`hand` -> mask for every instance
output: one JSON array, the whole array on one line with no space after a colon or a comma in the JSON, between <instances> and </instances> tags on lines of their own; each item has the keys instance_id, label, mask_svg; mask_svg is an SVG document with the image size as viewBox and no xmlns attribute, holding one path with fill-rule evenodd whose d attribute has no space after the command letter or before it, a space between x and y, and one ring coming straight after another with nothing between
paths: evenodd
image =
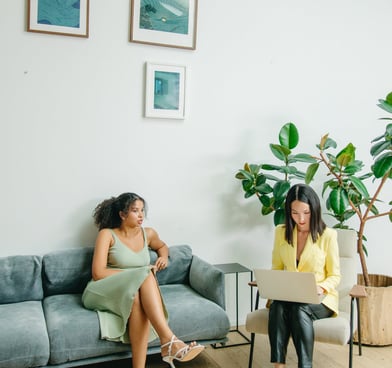
<instances>
[{"instance_id":1,"label":"hand","mask_svg":"<svg viewBox=\"0 0 392 368\"><path fill-rule=\"evenodd\" d=\"M155 267L156 271L160 271L166 268L168 263L168 259L165 257L158 257L158 258L155 263Z\"/></svg>"},{"instance_id":2,"label":"hand","mask_svg":"<svg viewBox=\"0 0 392 368\"><path fill-rule=\"evenodd\" d=\"M325 288L324 290L321 286L317 286L317 291L318 295L323 295L325 292Z\"/></svg>"}]
</instances>

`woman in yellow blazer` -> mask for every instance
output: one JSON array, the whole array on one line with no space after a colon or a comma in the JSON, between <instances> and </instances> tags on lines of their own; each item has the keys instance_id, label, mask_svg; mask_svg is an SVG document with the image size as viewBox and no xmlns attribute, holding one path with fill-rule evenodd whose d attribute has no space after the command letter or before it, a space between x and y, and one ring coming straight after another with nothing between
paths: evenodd
<instances>
[{"instance_id":1,"label":"woman in yellow blazer","mask_svg":"<svg viewBox=\"0 0 392 368\"><path fill-rule=\"evenodd\" d=\"M268 329L271 348L271 360L275 368L284 368L288 342L291 335L297 354L299 368L312 368L314 339L313 320L330 317L338 314L338 294L336 288L340 281L340 274L339 257L336 231L327 227L321 217L321 208L319 198L312 188L303 184L297 184L290 188L286 198L285 209L286 218L285 225L276 226L274 245L272 256L272 269L305 272L311 272L315 274L319 294L325 295L321 304L312 304L278 301L274 301L270 304L269 321Z\"/></svg>"}]
</instances>

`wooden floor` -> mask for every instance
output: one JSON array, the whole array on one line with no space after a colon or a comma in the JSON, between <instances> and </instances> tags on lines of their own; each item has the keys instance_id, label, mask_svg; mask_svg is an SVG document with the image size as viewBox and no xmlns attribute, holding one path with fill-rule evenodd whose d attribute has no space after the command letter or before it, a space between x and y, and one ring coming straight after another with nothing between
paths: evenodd
<instances>
[{"instance_id":1,"label":"wooden floor","mask_svg":"<svg viewBox=\"0 0 392 368\"><path fill-rule=\"evenodd\" d=\"M210 346L206 347L205 351L192 361L185 363L175 363L177 368L248 368L249 350L250 345L244 345L240 346L219 349L215 349ZM349 346L339 346L328 344L319 343L315 342L315 347L313 365L314 368L348 368L348 358ZM392 368L392 346L384 347L374 347L362 346L362 356L358 356L358 346L354 344L354 355L353 368ZM269 362L269 345L267 336L257 335L256 339L254 357L253 368L262 368L273 367ZM96 364L88 368L131 368L131 360L124 360L115 362ZM168 364L162 362L159 354L148 357L146 368L169 368ZM288 368L297 368L296 353L291 342L288 351L286 366ZM241 336L236 333L229 333L230 342L236 343L244 341Z\"/></svg>"}]
</instances>

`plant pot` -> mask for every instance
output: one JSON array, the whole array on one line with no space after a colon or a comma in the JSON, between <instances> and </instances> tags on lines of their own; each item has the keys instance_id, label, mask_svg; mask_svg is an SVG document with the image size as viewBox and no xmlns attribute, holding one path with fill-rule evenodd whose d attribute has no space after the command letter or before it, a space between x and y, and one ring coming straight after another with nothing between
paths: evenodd
<instances>
[{"instance_id":1,"label":"plant pot","mask_svg":"<svg viewBox=\"0 0 392 368\"><path fill-rule=\"evenodd\" d=\"M360 298L360 313L361 335L362 345L381 346L392 345L392 277L381 275L374 274L369 275L371 286L365 287L367 294L367 298ZM360 273L358 276L358 284L364 285L363 277ZM354 339L358 341L356 333Z\"/></svg>"}]
</instances>

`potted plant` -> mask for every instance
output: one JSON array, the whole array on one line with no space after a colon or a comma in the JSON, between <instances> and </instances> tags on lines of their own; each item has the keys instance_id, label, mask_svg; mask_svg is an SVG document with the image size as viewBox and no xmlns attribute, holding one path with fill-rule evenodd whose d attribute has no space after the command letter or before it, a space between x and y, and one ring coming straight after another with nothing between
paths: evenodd
<instances>
[{"instance_id":1,"label":"potted plant","mask_svg":"<svg viewBox=\"0 0 392 368\"><path fill-rule=\"evenodd\" d=\"M347 144L344 148L335 155L330 152L330 148L336 148L336 142L327 135L323 136L318 146L319 152L317 162L310 165L306 173L305 182L310 183L321 164L326 168L328 179L324 182L323 191L323 197L327 192L326 206L330 213L337 221L336 228L348 228L348 219L357 220L357 251L359 255L362 271L358 281L366 287L368 298L361 300L361 310L362 340L364 344L375 345L392 345L392 319L389 312L392 305L392 277L384 275L369 274L366 261L367 251L366 244L365 227L368 221L387 216L392 223L391 181L392 177L392 128L391 117L381 119L387 122L384 133L373 139L370 151L373 162L368 172L360 174L364 167L363 162L355 158L356 147L351 143ZM380 98L378 106L387 112L392 114L392 91L384 100ZM389 203L381 202L380 197L383 193L389 194ZM370 182L375 189L371 195L369 190ZM386 193L386 188L389 183L389 191Z\"/></svg>"}]
</instances>

